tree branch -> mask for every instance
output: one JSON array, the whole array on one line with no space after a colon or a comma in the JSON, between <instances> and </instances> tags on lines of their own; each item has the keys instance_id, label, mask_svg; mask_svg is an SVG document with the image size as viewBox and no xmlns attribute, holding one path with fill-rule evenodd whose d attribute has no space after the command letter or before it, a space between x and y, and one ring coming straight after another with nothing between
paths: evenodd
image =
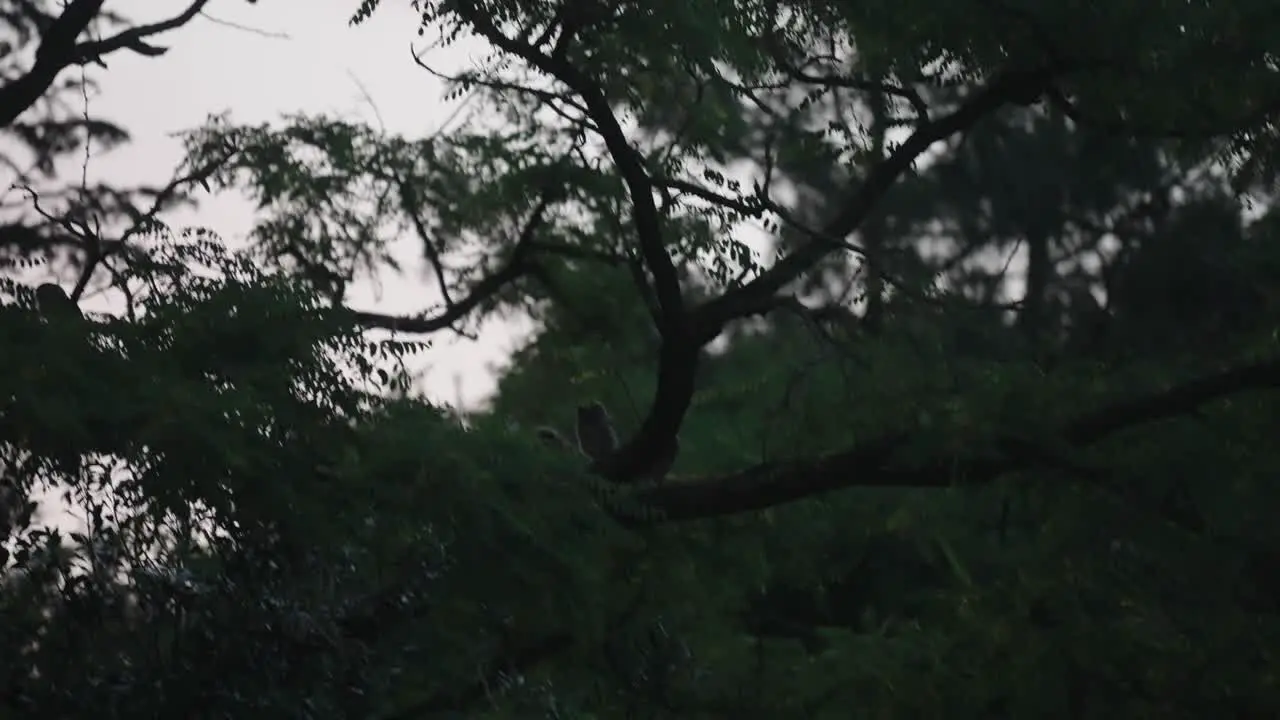
<instances>
[{"instance_id":1,"label":"tree branch","mask_svg":"<svg viewBox=\"0 0 1280 720\"><path fill-rule=\"evenodd\" d=\"M449 328L504 288L531 271L530 257L537 246L534 239L545 220L545 213L550 203L550 196L545 191L543 196L522 229L509 261L501 268L478 282L465 297L447 304L444 310L433 316L404 317L364 311L351 311L356 322L363 327L414 333L429 333Z\"/></svg>"},{"instance_id":2,"label":"tree branch","mask_svg":"<svg viewBox=\"0 0 1280 720\"><path fill-rule=\"evenodd\" d=\"M596 83L557 54L548 55L528 44L504 35L473 2L463 1L456 4L456 12L495 47L521 58L534 67L557 79L580 97L628 190L631 201L639 253L653 282L661 339L657 385L650 410L637 433L612 456L594 468L604 477L617 482L627 482L646 475L657 458L675 457L676 435L691 401L700 344L690 332L690 324L677 271L665 247L660 216L653 197L654 187L637 151L631 146L606 97Z\"/></svg>"},{"instance_id":3,"label":"tree branch","mask_svg":"<svg viewBox=\"0 0 1280 720\"><path fill-rule=\"evenodd\" d=\"M813 460L761 464L730 475L674 481L637 490L636 500L660 512L662 521L694 520L754 511L846 488L937 488L989 482L1009 472L1056 464L1049 453L1018 438L1000 440L994 453L966 458L940 457L921 462L906 460L900 454L912 433L904 429L854 448ZM1057 436L1070 448L1085 448L1125 430L1193 413L1206 404L1248 390L1280 388L1280 357L1194 379L1161 391L1115 402L1063 424ZM623 522L634 522L632 518L622 517Z\"/></svg>"},{"instance_id":4,"label":"tree branch","mask_svg":"<svg viewBox=\"0 0 1280 720\"><path fill-rule=\"evenodd\" d=\"M695 337L704 343L714 339L729 322L747 315L830 253L843 246L843 240L859 226L902 175L909 171L916 158L925 152L935 143L970 128L1006 104L1014 104L1026 97L1047 91L1055 79L1066 72L1066 68L1045 67L1039 70L1009 73L979 91L967 102L951 114L923 124L886 159L871 169L866 179L842 205L842 210L819 231L824 239L812 239L751 281L694 309L691 320Z\"/></svg>"},{"instance_id":5,"label":"tree branch","mask_svg":"<svg viewBox=\"0 0 1280 720\"><path fill-rule=\"evenodd\" d=\"M128 29L108 39L77 44L77 40L100 13L104 0L71 0L43 34L34 63L30 70L0 88L0 127L8 126L43 96L53 84L58 74L69 65L101 60L103 55L125 48L139 48L143 54L154 54L152 49L143 42L145 37L179 27L190 21L207 4L208 0L195 0L180 14L168 20Z\"/></svg>"}]
</instances>

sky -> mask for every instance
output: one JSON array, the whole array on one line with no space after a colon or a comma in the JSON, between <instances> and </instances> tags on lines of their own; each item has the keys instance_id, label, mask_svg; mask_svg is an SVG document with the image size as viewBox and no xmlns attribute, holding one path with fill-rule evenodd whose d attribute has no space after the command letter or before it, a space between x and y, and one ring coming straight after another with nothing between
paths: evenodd
<instances>
[{"instance_id":1,"label":"sky","mask_svg":"<svg viewBox=\"0 0 1280 720\"><path fill-rule=\"evenodd\" d=\"M213 0L202 14L181 29L154 37L154 43L170 49L154 59L123 51L107 57L108 68L94 70L100 92L90 98L90 113L115 121L132 134L132 142L110 152L94 152L88 167L89 181L108 180L121 185L137 184L164 185L183 157L176 133L200 126L209 114L230 111L232 122L256 123L272 121L293 113L336 115L410 137L428 136L450 120L458 106L442 100L442 83L413 63L410 44L423 45L417 35L418 19L407 0L387 0L369 22L353 28L347 23L359 0L310 0L306 2ZM502 360L521 336L514 326L488 324L473 342L442 333L432 336L433 347L423 357L422 389L434 401L470 404L483 399L494 387L491 365ZM381 291L367 283L354 289L349 304L360 309L410 313L435 303L434 289L422 282L413 248L405 245L406 274L380 278ZM171 213L162 218L174 227L199 226L214 230L231 243L242 240L254 221L253 205L231 192L216 196L202 195L198 209ZM104 6L141 24L158 21L181 9L186 3L148 0L107 0ZM426 57L433 67L446 70L465 66L484 48L471 44L431 50Z\"/></svg>"}]
</instances>

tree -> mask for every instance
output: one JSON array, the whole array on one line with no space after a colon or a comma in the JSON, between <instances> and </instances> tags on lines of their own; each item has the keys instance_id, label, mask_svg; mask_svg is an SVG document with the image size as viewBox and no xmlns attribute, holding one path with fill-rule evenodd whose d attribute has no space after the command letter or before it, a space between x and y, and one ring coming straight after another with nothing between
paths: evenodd
<instances>
[{"instance_id":1,"label":"tree","mask_svg":"<svg viewBox=\"0 0 1280 720\"><path fill-rule=\"evenodd\" d=\"M1045 101L1070 119L1105 130L1184 137L1188 153L1265 152L1269 141L1264 102L1271 88L1263 42L1240 28L1251 10L1220 12L1191 7L1149 17L1134 9L1088 10L998 8L994 18L975 19L969 9L941 10L928 3L914 16L928 19L909 29L884 31L903 10L804 9L768 4L732 7L709 2L679 19L626 8L568 28L550 5L500 22L485 5L435 9L424 15L424 23L439 23L446 36L469 31L489 41L499 52L558 85L561 95L516 88L514 98L532 108L564 102L570 114L563 127L545 127L548 142L562 141L565 148L533 148L514 172L501 174L508 156L484 157L485 134L426 144L379 143L375 135L337 122L305 121L276 134L264 128L214 128L192 140L198 152L208 142L244 148L246 169L264 207L280 204L280 218L261 230L265 242L313 275L345 278L367 267L381 241L345 206L331 220L353 236L359 252L349 259L284 245L300 242L297 230L309 224L327 234L328 217L304 217L307 199L350 187L366 173L388 189L380 197L399 196L422 184L411 206L457 198L471 185L486 193L485 201L510 198L530 217L496 269L479 280L465 272L474 288L437 315L415 319L360 315L364 325L424 333L445 328L486 303L513 301L499 293L516 281L548 275L539 265L553 265L569 254L586 263L592 254L574 246L576 227L541 231L569 235L548 247L534 238L543 214L557 199L585 197L605 181L610 204L630 203L624 212L587 220L635 236L627 247L590 248L604 264L640 266L645 281L638 289L662 338L655 394L639 430L624 445L607 475L624 483L673 440L691 400L700 349L735 322L785 306L785 288L837 249L931 145L968 131L1003 108ZM657 167L622 129L616 104L644 109L663 79L740 91L780 76L819 93L852 82L793 73L813 37L858 43L877 73L900 84L871 88L902 99L889 123L912 131L886 158L874 158L825 226L804 228L809 239L781 261L740 283L721 278L724 289L699 303L687 297L676 262L700 250L738 246L717 236L707 217L735 220L768 212L787 218L761 181L759 192L723 195ZM762 478L732 478L706 489L728 513L773 503L772 492L797 497L827 489L836 468L867 472L861 451L852 449L847 464L817 464L807 482L794 469L774 476L779 488ZM462 228L492 229L491 207L450 208L423 247L434 257L443 239ZM724 151L716 145L717 123L694 127L664 162L675 169ZM299 149L355 153L339 172L311 185ZM617 175L574 162L575 137L597 134ZM913 86L971 81L971 88L940 100L925 118ZM1193 84L1217 82L1209 108L1190 108L1183 88L1170 85L1175 73ZM655 491L651 499L679 516L712 511L679 506L694 499L687 488ZM433 163L432 182L402 182L411 162ZM464 86L510 85L478 70L458 79ZM1127 35L1133 12L1144 18L1142 43ZM489 163L481 180L464 180L468 162ZM685 46L713 29L719 43L697 49ZM890 475L870 483L913 485L923 479ZM740 82L707 65L714 59L730 63ZM691 198L708 202L710 209L683 210ZM1078 37L1093 37L1088 49L1069 50ZM357 21L373 11L377 2L363 4ZM1221 82L1224 62L1239 71ZM672 64L673 52L692 65ZM708 108L718 114L714 90ZM1067 436L1096 434L1063 429ZM1154 127L1158 115L1169 127Z\"/></svg>"},{"instance_id":2,"label":"tree","mask_svg":"<svg viewBox=\"0 0 1280 720\"><path fill-rule=\"evenodd\" d=\"M1275 219L1245 220L1237 203L1241 188L1262 191L1275 163L1275 80L1268 42L1276 28L1268 7L1009 3L788 4L701 0L672 6L460 2L426 6L423 29L483 37L496 55L454 81L504 112L502 129L469 128L423 141L390 137L330 118L290 118L280 128L217 122L190 137L192 161L211 181L248 187L267 214L248 257L227 259L204 244L161 263L169 285L91 344L27 313L13 313L11 337L45 335L7 390L5 439L67 477L86 455L121 456L140 480L125 480L107 496L135 497L138 546L163 549L152 585L137 569L123 583L162 611L144 618L166 629L166 647L154 653L126 623L118 637L140 645L85 644L86 617L38 614L8 646L61 657L102 657L89 688L110 687L118 704L185 713L310 711L323 716L844 717L913 714L975 717L1268 716L1280 707L1269 648L1275 645ZM525 311L541 324L505 373L491 412L461 418L350 379L376 377L356 329L393 330L414 335L465 328L483 314ZM347 284L387 264L387 230L415 232L431 269L440 307L406 318L344 308ZM586 466L539 444L528 427L545 419L564 421L580 399L604 396L623 418L625 443L607 463ZM92 427L76 373L42 358L98 356L117 402L95 404L134 413ZM103 696L9 673L45 706L79 714ZM761 263L739 234L758 217L779 230L781 257ZM1025 244L1025 295L983 254ZM101 610L115 584L90 599L62 590L46 602ZM676 476L643 482L681 435ZM60 418L40 413L41 397L72 407ZM1111 242L1101 267L1071 264ZM72 436L77 451L59 457L56 438Z\"/></svg>"}]
</instances>

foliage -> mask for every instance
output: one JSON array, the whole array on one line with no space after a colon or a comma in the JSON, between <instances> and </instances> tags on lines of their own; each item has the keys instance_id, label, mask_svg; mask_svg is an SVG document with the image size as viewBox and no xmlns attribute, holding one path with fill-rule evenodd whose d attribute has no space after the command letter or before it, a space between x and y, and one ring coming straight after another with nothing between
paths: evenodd
<instances>
[{"instance_id":1,"label":"foliage","mask_svg":"<svg viewBox=\"0 0 1280 720\"><path fill-rule=\"evenodd\" d=\"M178 245L171 266L212 268L216 282L183 273L137 296L139 318L99 324L40 322L21 287L18 304L5 306L4 335L10 365L4 390L6 481L21 496L52 488L89 515L88 529L69 536L28 523L17 529L3 622L12 712L77 716L105 706L150 716L259 713L348 712L381 704L388 673L412 673L424 691L467 681L473 657L500 641L503 625L551 621L588 623L608 536L591 496L575 470L512 432L464 428L441 412L404 400L384 400L356 388L375 371L358 336L277 277L262 277L247 258L227 258L215 244ZM510 574L457 573L453 568L489 562L496 552L512 561ZM526 584L543 581L547 573L562 579L558 592L539 600ZM387 633L422 625L413 645L385 647ZM567 553L564 535L603 538ZM312 682L328 677L333 691L318 695Z\"/></svg>"},{"instance_id":2,"label":"foliage","mask_svg":"<svg viewBox=\"0 0 1280 720\"><path fill-rule=\"evenodd\" d=\"M1274 13L1266 3L820 2L418 2L425 33L484 39L495 53L453 78L452 93L472 93L502 122L413 141L329 118L297 117L249 127L219 117L187 136L192 179L247 190L263 215L247 254L229 254L214 240L141 242L86 263L74 297L104 268L128 307L120 317L60 317L11 279L0 317L0 406L6 583L0 591L5 716L356 717L1267 717L1279 712L1280 540L1275 529L1278 262L1270 189L1275 161ZM413 398L403 363L423 347L397 339L370 341L363 331L464 332L502 313L534 320L536 330L505 367L489 408L465 414ZM345 308L348 285L398 267L390 242L406 234L417 240L439 303L407 317ZM533 425L568 427L577 404L598 397L612 407L624 439L614 456L593 463L537 440ZM86 518L74 534L40 525L29 502L54 492ZM675 472L657 483L645 480L679 435ZM364 0L352 22L366 21L380 3ZM1239 200L1246 189L1263 202L1250 214ZM762 228L778 242L750 247Z\"/></svg>"}]
</instances>

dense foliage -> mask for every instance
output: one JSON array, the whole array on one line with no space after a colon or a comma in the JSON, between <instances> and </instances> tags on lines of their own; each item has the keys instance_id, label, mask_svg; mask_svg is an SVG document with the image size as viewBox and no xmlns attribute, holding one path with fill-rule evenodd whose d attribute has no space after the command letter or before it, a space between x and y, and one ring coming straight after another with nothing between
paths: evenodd
<instances>
[{"instance_id":1,"label":"dense foliage","mask_svg":"<svg viewBox=\"0 0 1280 720\"><path fill-rule=\"evenodd\" d=\"M298 116L259 126L218 118L188 135L189 165L149 211L113 235L84 218L104 211L73 200L4 250L10 271L0 284L0 717L451 718L1268 717L1280 714L1279 400L1280 235L1274 210L1280 17L1268 2L1044 2L1040 0L617 3L416 1L424 35L486 42L493 52L450 82L496 118L425 139L396 137L345 120ZM497 393L485 408L439 408L413 394L409 368L437 332L469 332L490 317L528 317L536 328L502 370ZM18 128L62 70L116 49L153 54L140 38L173 26L144 26L115 45L76 38L101 19L101 2L74 1L20 27L36 63L0 88L6 130ZM242 189L262 210L249 250L233 254L210 233L170 233L155 217L191 181ZM397 266L391 244L415 237L438 304L403 317L347 307L348 288ZM623 442L596 463L538 441L536 425L568 430L577 406L596 398L612 409ZM100 286L121 301L118 314L85 316L30 281L32 266L74 274L71 301ZM673 471L654 482L655 468L678 447ZM364 0L352 22L384 10Z\"/></svg>"}]
</instances>

